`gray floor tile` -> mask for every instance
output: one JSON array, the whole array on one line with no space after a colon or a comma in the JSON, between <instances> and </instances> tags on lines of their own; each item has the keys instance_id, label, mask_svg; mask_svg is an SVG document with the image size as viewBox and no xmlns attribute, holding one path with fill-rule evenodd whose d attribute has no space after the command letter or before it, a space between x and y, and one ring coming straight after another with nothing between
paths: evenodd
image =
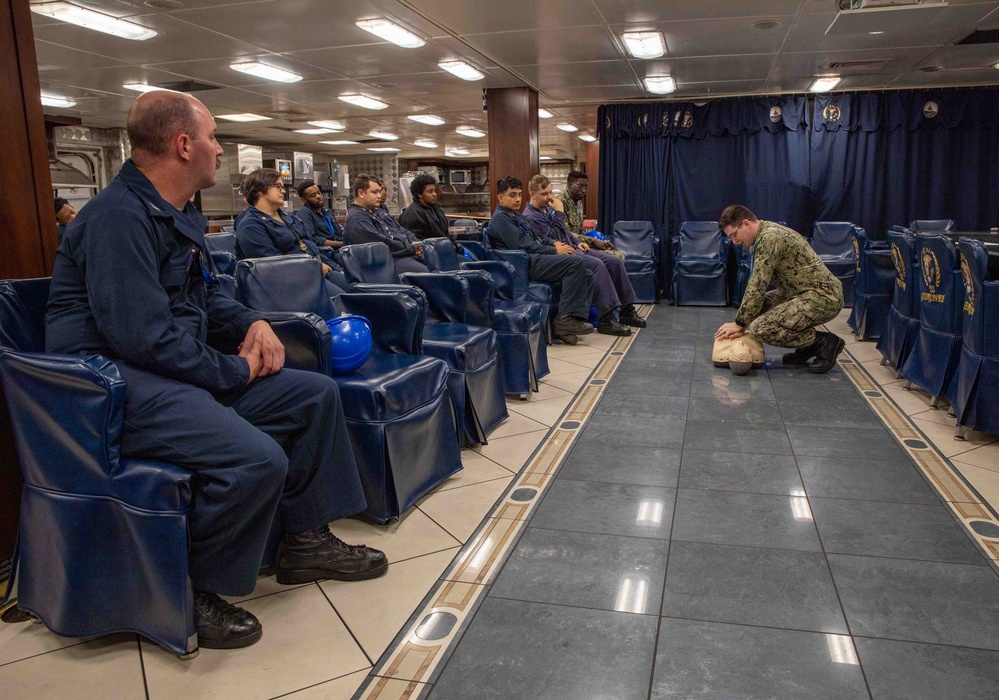
<instances>
[{"instance_id":1,"label":"gray floor tile","mask_svg":"<svg viewBox=\"0 0 999 700\"><path fill-rule=\"evenodd\" d=\"M986 565L986 561L944 504L929 505L815 498L809 498L813 513L825 552Z\"/></svg>"},{"instance_id":2,"label":"gray floor tile","mask_svg":"<svg viewBox=\"0 0 999 700\"><path fill-rule=\"evenodd\" d=\"M787 429L795 455L805 456L826 457L861 458L876 455L878 459L898 461L907 457L889 432L880 426L870 429L800 426L788 425Z\"/></svg>"},{"instance_id":3,"label":"gray floor tile","mask_svg":"<svg viewBox=\"0 0 999 700\"><path fill-rule=\"evenodd\" d=\"M779 700L859 700L868 696L860 668L856 663L836 663L830 651L844 645L852 653L849 637L816 633L680 620L665 618L660 631L651 699L656 700L673 699L737 700L765 698Z\"/></svg>"},{"instance_id":4,"label":"gray floor tile","mask_svg":"<svg viewBox=\"0 0 999 700\"><path fill-rule=\"evenodd\" d=\"M683 443L685 449L736 452L747 454L779 454L788 455L793 454L783 425L774 424L757 427L747 423L700 420L687 420Z\"/></svg>"},{"instance_id":5,"label":"gray floor tile","mask_svg":"<svg viewBox=\"0 0 999 700\"><path fill-rule=\"evenodd\" d=\"M572 608L517 601L486 599L429 696L433 700L521 700L579 700L583 698L614 698L620 700L643 700L647 698L654 651L657 617Z\"/></svg>"},{"instance_id":6,"label":"gray floor tile","mask_svg":"<svg viewBox=\"0 0 999 700\"><path fill-rule=\"evenodd\" d=\"M668 546L668 541L532 528L528 528L505 564L499 577L491 588L490 596L551 603L622 612L659 615Z\"/></svg>"},{"instance_id":7,"label":"gray floor tile","mask_svg":"<svg viewBox=\"0 0 999 700\"><path fill-rule=\"evenodd\" d=\"M644 416L639 419L632 416L608 415L593 416L586 426L580 440L589 443L615 444L624 446L669 447L679 448L683 442L685 420L679 417L658 417Z\"/></svg>"},{"instance_id":8,"label":"gray floor tile","mask_svg":"<svg viewBox=\"0 0 999 700\"><path fill-rule=\"evenodd\" d=\"M615 444L581 443L576 445L558 472L558 479L566 479L667 487L676 488L680 466L681 451L676 448L644 447L624 447Z\"/></svg>"},{"instance_id":9,"label":"gray floor tile","mask_svg":"<svg viewBox=\"0 0 999 700\"><path fill-rule=\"evenodd\" d=\"M830 554L828 558L831 564L834 578L852 633L856 635L991 649L999 649L999 578L990 567Z\"/></svg>"},{"instance_id":10,"label":"gray floor tile","mask_svg":"<svg viewBox=\"0 0 999 700\"><path fill-rule=\"evenodd\" d=\"M834 401L817 402L814 396L807 398L778 398L780 409L784 422L788 425L851 428L869 428L881 426L880 419L860 396L855 391L853 395L836 396Z\"/></svg>"},{"instance_id":11,"label":"gray floor tile","mask_svg":"<svg viewBox=\"0 0 999 700\"><path fill-rule=\"evenodd\" d=\"M640 344L636 347L633 345L632 351L636 350L643 361L658 361L688 364L694 360L695 354L695 345L692 340L687 339L683 341L653 341Z\"/></svg>"},{"instance_id":12,"label":"gray floor tile","mask_svg":"<svg viewBox=\"0 0 999 700\"><path fill-rule=\"evenodd\" d=\"M690 395L714 397L727 401L734 405L744 405L752 399L775 399L772 387L765 373L757 370L751 371L748 375L738 376L731 374L730 370L725 369L711 374L699 374L693 377L690 384Z\"/></svg>"},{"instance_id":13,"label":"gray floor tile","mask_svg":"<svg viewBox=\"0 0 999 700\"><path fill-rule=\"evenodd\" d=\"M666 593L663 612L666 616L843 634L848 632L823 553L738 547L675 541L670 549Z\"/></svg>"},{"instance_id":14,"label":"gray floor tile","mask_svg":"<svg viewBox=\"0 0 999 700\"><path fill-rule=\"evenodd\" d=\"M675 419L685 419L688 409L688 400L686 396L663 396L614 394L603 396L597 406L592 420L599 420L602 416L611 415L634 417L655 417Z\"/></svg>"},{"instance_id":15,"label":"gray floor tile","mask_svg":"<svg viewBox=\"0 0 999 700\"><path fill-rule=\"evenodd\" d=\"M677 540L807 551L820 551L820 546L805 498L783 496L679 489L672 538Z\"/></svg>"},{"instance_id":16,"label":"gray floor tile","mask_svg":"<svg viewBox=\"0 0 999 700\"><path fill-rule=\"evenodd\" d=\"M601 483L558 479L552 485L531 520L531 524L536 527L584 532L665 539L669 537L672 518L675 489L657 487Z\"/></svg>"},{"instance_id":17,"label":"gray floor tile","mask_svg":"<svg viewBox=\"0 0 999 700\"><path fill-rule=\"evenodd\" d=\"M689 394L691 381L689 364L649 363L634 363L621 368L613 378L606 391L607 395L623 394L628 395L685 396Z\"/></svg>"},{"instance_id":18,"label":"gray floor tile","mask_svg":"<svg viewBox=\"0 0 999 700\"><path fill-rule=\"evenodd\" d=\"M681 488L802 496L804 492L794 457L768 454L764 455L684 449L679 484Z\"/></svg>"},{"instance_id":19,"label":"gray floor tile","mask_svg":"<svg viewBox=\"0 0 999 700\"><path fill-rule=\"evenodd\" d=\"M999 652L883 640L859 638L855 640L873 700L940 700L946 698L959 698L963 700L994 700L999 692Z\"/></svg>"},{"instance_id":20,"label":"gray floor tile","mask_svg":"<svg viewBox=\"0 0 999 700\"><path fill-rule=\"evenodd\" d=\"M783 428L783 421L777 402L765 397L758 398L741 405L733 405L728 401L716 397L698 396L692 396L689 400L689 407L687 415L688 420L720 422L734 422L756 428Z\"/></svg>"},{"instance_id":21,"label":"gray floor tile","mask_svg":"<svg viewBox=\"0 0 999 700\"><path fill-rule=\"evenodd\" d=\"M796 461L807 492L810 497L844 498L863 500L939 504L940 500L915 466L905 454L899 460L880 460L807 457L799 456Z\"/></svg>"}]
</instances>

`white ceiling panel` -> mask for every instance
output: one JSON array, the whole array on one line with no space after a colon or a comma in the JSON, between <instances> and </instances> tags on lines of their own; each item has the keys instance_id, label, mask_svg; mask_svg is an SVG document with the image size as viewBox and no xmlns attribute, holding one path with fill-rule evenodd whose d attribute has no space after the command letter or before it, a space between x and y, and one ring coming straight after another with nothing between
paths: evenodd
<instances>
[{"instance_id":1,"label":"white ceiling panel","mask_svg":"<svg viewBox=\"0 0 999 700\"><path fill-rule=\"evenodd\" d=\"M668 2L661 0L593 0L608 24L629 23L656 23L666 21L726 18L731 17L741 17L758 19L775 15L793 15L797 10L800 0L672 0Z\"/></svg>"},{"instance_id":2,"label":"white ceiling panel","mask_svg":"<svg viewBox=\"0 0 999 700\"><path fill-rule=\"evenodd\" d=\"M691 97L721 95L734 95L752 93L765 93L766 80L737 80L733 81L701 82L678 83L676 92L669 96L674 99Z\"/></svg>"},{"instance_id":3,"label":"white ceiling panel","mask_svg":"<svg viewBox=\"0 0 999 700\"><path fill-rule=\"evenodd\" d=\"M894 76L900 73L911 70L933 51L932 47L889 49L871 51L800 53L779 54L774 66L774 79L779 81L791 78L811 78L818 74L829 72L829 66L834 62L891 59L881 72Z\"/></svg>"},{"instance_id":4,"label":"white ceiling panel","mask_svg":"<svg viewBox=\"0 0 999 700\"><path fill-rule=\"evenodd\" d=\"M615 61L603 61L526 66L516 66L512 68L530 83L542 90L571 87L579 85L591 86L598 85L637 85L635 74L628 62L624 59Z\"/></svg>"},{"instance_id":5,"label":"white ceiling panel","mask_svg":"<svg viewBox=\"0 0 999 700\"><path fill-rule=\"evenodd\" d=\"M996 84L999 71L993 68L977 68L979 69L951 70L931 73L911 72L900 77L893 83L891 87L922 87Z\"/></svg>"},{"instance_id":6,"label":"white ceiling panel","mask_svg":"<svg viewBox=\"0 0 999 700\"><path fill-rule=\"evenodd\" d=\"M357 47L342 47L286 52L285 55L338 74L354 78L364 78L385 75L439 71L438 65L440 61L452 58L449 51L435 44L429 44L416 49L407 49L391 45L374 45L366 47L362 50Z\"/></svg>"},{"instance_id":7,"label":"white ceiling panel","mask_svg":"<svg viewBox=\"0 0 999 700\"><path fill-rule=\"evenodd\" d=\"M148 64L149 66L211 84L228 87L244 87L256 85L272 85L279 84L234 70L229 65L237 60L202 59L198 60ZM256 54L242 57L238 60L256 60L301 75L305 81L315 80L346 79L336 74L287 57L268 54Z\"/></svg>"},{"instance_id":8,"label":"white ceiling panel","mask_svg":"<svg viewBox=\"0 0 999 700\"><path fill-rule=\"evenodd\" d=\"M160 70L134 65L92 69L80 68L69 68L57 71L49 71L39 74L47 81L84 89L88 88L123 95L130 95L134 98L139 94L122 88L123 83L137 82L154 85L163 84L186 80L183 76Z\"/></svg>"},{"instance_id":9,"label":"white ceiling panel","mask_svg":"<svg viewBox=\"0 0 999 700\"><path fill-rule=\"evenodd\" d=\"M629 99L639 99L653 97L639 87L617 86L583 86L583 87L551 89L545 92L553 99L567 102L612 101L617 101Z\"/></svg>"},{"instance_id":10,"label":"white ceiling panel","mask_svg":"<svg viewBox=\"0 0 999 700\"><path fill-rule=\"evenodd\" d=\"M618 59L624 57L622 51L618 49L607 28L603 26L567 28L559 32L541 31L529 31L471 35L464 38L471 46L502 65L532 65L546 63L559 63Z\"/></svg>"},{"instance_id":11,"label":"white ceiling panel","mask_svg":"<svg viewBox=\"0 0 999 700\"><path fill-rule=\"evenodd\" d=\"M927 65L942 66L947 69L980 68L986 68L999 63L999 44L977 44L979 45L946 46L939 49L923 61L920 66ZM994 77L999 81L999 69Z\"/></svg>"},{"instance_id":12,"label":"white ceiling panel","mask_svg":"<svg viewBox=\"0 0 999 700\"><path fill-rule=\"evenodd\" d=\"M728 80L766 79L775 58L777 54L768 55L754 54L741 56L720 56L661 59L646 61L633 60L631 64L639 78L655 76L672 75L677 81L688 82L704 82Z\"/></svg>"},{"instance_id":13,"label":"white ceiling panel","mask_svg":"<svg viewBox=\"0 0 999 700\"><path fill-rule=\"evenodd\" d=\"M603 24L603 19L590 0L521 0L515 4L496 2L440 0L409 0L409 4L417 10L430 16L437 22L458 34L472 34L485 31L499 32L535 29L554 29L560 31L568 27Z\"/></svg>"},{"instance_id":14,"label":"white ceiling panel","mask_svg":"<svg viewBox=\"0 0 999 700\"><path fill-rule=\"evenodd\" d=\"M61 71L76 69L89 69L105 67L126 65L125 61L63 46L35 40L35 48L39 74L43 75L47 72Z\"/></svg>"},{"instance_id":15,"label":"white ceiling panel","mask_svg":"<svg viewBox=\"0 0 999 700\"><path fill-rule=\"evenodd\" d=\"M650 27L664 33L667 47L667 56L697 56L766 53L777 53L789 28L789 17L767 17L775 21L779 21L780 25L774 29L760 30L752 29L750 25L759 18L738 18L658 23ZM616 36L635 29L634 25L615 25L610 27Z\"/></svg>"}]
</instances>

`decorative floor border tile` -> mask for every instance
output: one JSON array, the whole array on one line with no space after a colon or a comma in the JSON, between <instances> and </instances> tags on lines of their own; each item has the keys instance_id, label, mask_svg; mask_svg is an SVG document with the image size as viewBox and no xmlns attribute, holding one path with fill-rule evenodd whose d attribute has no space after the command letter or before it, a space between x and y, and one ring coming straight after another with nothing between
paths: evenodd
<instances>
[{"instance_id":1,"label":"decorative floor border tile","mask_svg":"<svg viewBox=\"0 0 999 700\"><path fill-rule=\"evenodd\" d=\"M531 515L590 416L601 395L640 331L634 328L632 335L615 341L541 443L442 576L381 657L354 696L354 700L404 700L426 696L442 665L460 638L527 523ZM654 305L642 305L637 308L643 318L647 318Z\"/></svg>"}]
</instances>

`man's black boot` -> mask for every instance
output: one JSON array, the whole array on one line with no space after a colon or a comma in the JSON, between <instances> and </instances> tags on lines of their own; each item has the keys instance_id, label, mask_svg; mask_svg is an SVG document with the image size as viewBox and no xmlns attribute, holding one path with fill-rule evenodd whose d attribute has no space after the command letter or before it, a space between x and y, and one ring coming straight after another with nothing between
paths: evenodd
<instances>
[{"instance_id":1,"label":"man's black boot","mask_svg":"<svg viewBox=\"0 0 999 700\"><path fill-rule=\"evenodd\" d=\"M194 614L199 646L212 649L234 649L249 646L255 643L261 638L262 628L256 617L246 610L229 604L213 593L194 590Z\"/></svg>"},{"instance_id":2,"label":"man's black boot","mask_svg":"<svg viewBox=\"0 0 999 700\"><path fill-rule=\"evenodd\" d=\"M624 325L639 328L645 328L647 324L646 320L639 315L633 304L630 304L621 308L619 315L619 322Z\"/></svg>"},{"instance_id":3,"label":"man's black boot","mask_svg":"<svg viewBox=\"0 0 999 700\"><path fill-rule=\"evenodd\" d=\"M826 373L836 365L836 359L845 347L845 341L837 335L826 332L817 332L817 340L815 344L816 354L815 362L809 366L808 373L819 374Z\"/></svg>"},{"instance_id":4,"label":"man's black boot","mask_svg":"<svg viewBox=\"0 0 999 700\"><path fill-rule=\"evenodd\" d=\"M279 552L276 580L282 584L299 584L325 579L345 581L355 581L376 578L388 570L388 561L383 552L363 545L352 546L345 543L331 533L328 527L324 525L315 529L298 533L286 533Z\"/></svg>"},{"instance_id":5,"label":"man's black boot","mask_svg":"<svg viewBox=\"0 0 999 700\"><path fill-rule=\"evenodd\" d=\"M588 335L594 331L593 326L586 321L566 314L559 314L555 319L553 326L553 334L566 342L566 336L573 336ZM573 341L567 344L575 344Z\"/></svg>"},{"instance_id":6,"label":"man's black boot","mask_svg":"<svg viewBox=\"0 0 999 700\"><path fill-rule=\"evenodd\" d=\"M793 352L784 354L782 358L783 365L807 365L809 360L816 356L818 342L818 338L816 341L809 345L797 348Z\"/></svg>"},{"instance_id":7,"label":"man's black boot","mask_svg":"<svg viewBox=\"0 0 999 700\"><path fill-rule=\"evenodd\" d=\"M617 336L631 336L631 330L626 326L619 323L612 312L607 312L599 321L597 328L597 332L603 334Z\"/></svg>"}]
</instances>

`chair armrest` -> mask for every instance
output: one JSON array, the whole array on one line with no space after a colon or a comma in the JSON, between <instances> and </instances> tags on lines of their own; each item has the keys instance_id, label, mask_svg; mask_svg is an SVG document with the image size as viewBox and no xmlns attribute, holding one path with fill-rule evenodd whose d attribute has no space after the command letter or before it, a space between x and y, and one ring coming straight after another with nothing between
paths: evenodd
<instances>
[{"instance_id":1,"label":"chair armrest","mask_svg":"<svg viewBox=\"0 0 999 700\"><path fill-rule=\"evenodd\" d=\"M422 354L422 333L425 314L424 307L426 302L421 302L422 293L418 290L404 285L383 285L402 288L384 292L352 292L339 295L333 299L335 310L341 314L356 314L366 318L371 322L374 345L381 351L396 354L407 354L418 355ZM351 285L355 286L380 286L378 285ZM418 293L419 297L406 290Z\"/></svg>"},{"instance_id":2,"label":"chair armrest","mask_svg":"<svg viewBox=\"0 0 999 700\"><path fill-rule=\"evenodd\" d=\"M462 269L451 273L459 276L468 283L468 300L466 310L466 324L491 327L493 322L493 304L495 295L492 277L486 272L462 267Z\"/></svg>"},{"instance_id":3,"label":"chair armrest","mask_svg":"<svg viewBox=\"0 0 999 700\"><path fill-rule=\"evenodd\" d=\"M516 290L516 272L510 263L497 260L484 260L482 261L469 261L461 264L462 270L479 271L483 272L491 278L492 284L496 297L505 300L513 300Z\"/></svg>"},{"instance_id":4,"label":"chair armrest","mask_svg":"<svg viewBox=\"0 0 999 700\"><path fill-rule=\"evenodd\" d=\"M515 293L518 295L526 291L530 281L529 279L530 259L526 252L518 250L505 250L489 249L488 254L490 260L506 262L512 265L516 274L515 283Z\"/></svg>"},{"instance_id":5,"label":"chair armrest","mask_svg":"<svg viewBox=\"0 0 999 700\"><path fill-rule=\"evenodd\" d=\"M468 283L457 275L446 273L431 273L406 273L400 276L403 283L412 285L423 291L426 296L431 314L437 320L453 323L466 323L466 313L468 301Z\"/></svg>"},{"instance_id":6,"label":"chair armrest","mask_svg":"<svg viewBox=\"0 0 999 700\"><path fill-rule=\"evenodd\" d=\"M311 371L331 376L331 346L330 333L325 321L315 314L288 312L269 312L267 317L273 330L285 348L285 366L291 369Z\"/></svg>"}]
</instances>

